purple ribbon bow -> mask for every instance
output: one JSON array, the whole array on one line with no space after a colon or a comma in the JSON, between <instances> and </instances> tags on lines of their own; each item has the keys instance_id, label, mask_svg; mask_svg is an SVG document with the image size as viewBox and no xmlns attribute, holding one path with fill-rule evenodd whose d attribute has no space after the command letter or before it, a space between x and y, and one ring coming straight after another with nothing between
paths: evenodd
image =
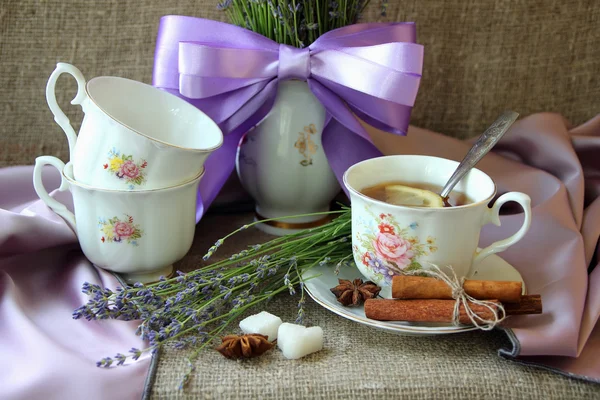
<instances>
[{"instance_id":1,"label":"purple ribbon bow","mask_svg":"<svg viewBox=\"0 0 600 400\"><path fill-rule=\"evenodd\" d=\"M182 16L165 16L160 19L154 62L153 85L183 98L203 111L219 125L225 136L224 144L206 160L206 175L200 183L197 216L198 221L233 171L238 143L243 135L265 117L273 106L279 81L291 79L305 80L312 92L327 110L327 117L322 139L323 147L329 162L340 183L346 169L357 162L381 155L357 118L376 128L398 135L406 135L413 106L418 92L423 62L423 46L415 43L416 32L414 23L371 23L350 25L325 33L308 47L302 49L277 43L259 34L233 25L211 20Z\"/></svg>"}]
</instances>

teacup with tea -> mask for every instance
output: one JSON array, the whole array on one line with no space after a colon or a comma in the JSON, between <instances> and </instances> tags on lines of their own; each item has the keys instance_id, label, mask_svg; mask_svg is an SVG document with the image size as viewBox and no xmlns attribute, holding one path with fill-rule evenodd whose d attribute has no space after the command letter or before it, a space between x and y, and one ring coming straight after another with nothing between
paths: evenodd
<instances>
[{"instance_id":1,"label":"teacup with tea","mask_svg":"<svg viewBox=\"0 0 600 400\"><path fill-rule=\"evenodd\" d=\"M396 155L375 158L358 163L349 168L344 175L344 183L349 191L352 204L352 234L354 259L361 273L367 278L381 285L388 285L394 275L425 268L434 263L448 274L450 265L458 277L469 276L474 266L489 255L503 251L523 238L530 226L531 220L530 198L526 194L518 192L505 193L496 200L492 207L488 206L496 194L496 186L493 180L481 170L473 168L455 187L446 200L437 195L458 166L458 162L437 157L414 155ZM483 249L478 248L480 233L483 226L489 223L500 225L499 216L500 208L510 200L519 203L523 210L524 219L521 228L512 236L496 242Z\"/></svg>"}]
</instances>

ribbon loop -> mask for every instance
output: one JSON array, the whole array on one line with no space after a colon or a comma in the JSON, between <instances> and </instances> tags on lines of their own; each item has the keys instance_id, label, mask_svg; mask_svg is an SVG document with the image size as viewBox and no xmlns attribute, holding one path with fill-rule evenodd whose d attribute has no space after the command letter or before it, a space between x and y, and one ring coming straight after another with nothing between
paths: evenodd
<instances>
[{"instance_id":1,"label":"ribbon loop","mask_svg":"<svg viewBox=\"0 0 600 400\"><path fill-rule=\"evenodd\" d=\"M219 125L225 136L224 145L208 158L206 165L207 172L199 187L198 220L214 199L233 170L240 138L268 115L275 101L279 82L292 79L306 81L311 91L324 106L327 118L322 135L322 147L328 162L344 190L343 175L348 167L365 159L381 156L381 152L374 146L363 124L397 135L406 135L412 110L420 83L423 60L423 46L416 43L416 28L414 23L359 23L325 32L306 48L301 49L277 42L244 28L216 21L175 15L161 17L157 38L153 75L153 85L185 99L203 111Z\"/></svg>"},{"instance_id":2,"label":"ribbon loop","mask_svg":"<svg viewBox=\"0 0 600 400\"><path fill-rule=\"evenodd\" d=\"M278 78L280 81L292 79L298 79L306 81L310 75L310 48L305 48L301 49L284 44L279 44L279 59Z\"/></svg>"}]
</instances>

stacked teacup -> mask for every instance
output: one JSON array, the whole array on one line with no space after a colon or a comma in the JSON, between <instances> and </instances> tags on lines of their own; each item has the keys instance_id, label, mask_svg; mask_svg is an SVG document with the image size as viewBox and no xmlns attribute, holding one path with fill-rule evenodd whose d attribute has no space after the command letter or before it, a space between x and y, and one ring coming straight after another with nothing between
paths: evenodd
<instances>
[{"instance_id":1,"label":"stacked teacup","mask_svg":"<svg viewBox=\"0 0 600 400\"><path fill-rule=\"evenodd\" d=\"M181 98L141 82L117 77L97 77L86 82L81 72L71 64L59 63L49 79L46 90L47 101L56 121L67 135L71 159L66 165L58 158L51 156L37 157L34 169L34 186L38 195L50 208L67 222L75 232L85 255L95 266L118 273L127 283L156 281L162 276L169 276L173 270L173 263L181 259L189 250L194 239L198 185L204 173L204 162L208 156L223 144L223 135L216 123L198 109ZM71 103L81 105L84 116L78 136L56 101L55 88L58 77L64 73L71 74L77 81L78 93ZM74 213L49 195L42 182L42 170L45 165L52 165L61 172L61 191L70 190L72 194Z\"/></svg>"}]
</instances>

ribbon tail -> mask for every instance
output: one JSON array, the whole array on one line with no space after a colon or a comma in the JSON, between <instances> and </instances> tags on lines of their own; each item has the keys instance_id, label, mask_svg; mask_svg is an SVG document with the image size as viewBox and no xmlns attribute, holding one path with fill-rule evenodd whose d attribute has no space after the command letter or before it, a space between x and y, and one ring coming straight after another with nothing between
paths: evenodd
<instances>
[{"instance_id":1,"label":"ribbon tail","mask_svg":"<svg viewBox=\"0 0 600 400\"><path fill-rule=\"evenodd\" d=\"M312 78L309 82L309 88L327 110L326 125L323 131L322 140L322 145L329 163L340 185L349 198L349 193L343 182L343 176L346 170L354 164L367 159L378 157L383 155L371 141L370 137L357 119L339 97L326 87Z\"/></svg>"},{"instance_id":2,"label":"ribbon tail","mask_svg":"<svg viewBox=\"0 0 600 400\"><path fill-rule=\"evenodd\" d=\"M222 188L233 172L235 165L238 145L244 133L245 130L239 129L225 136L223 145L207 158L205 165L206 172L199 185L198 192L196 215L196 223L198 223L210 206Z\"/></svg>"},{"instance_id":3,"label":"ribbon tail","mask_svg":"<svg viewBox=\"0 0 600 400\"><path fill-rule=\"evenodd\" d=\"M228 133L224 135L224 140L223 145L207 158L205 165L206 172L199 185L198 193L196 217L197 224L213 202L232 173L236 164L238 145L243 135L265 118L271 109L275 100L275 80L271 84L271 89L264 92L264 96L260 96L256 99L260 104L257 108L253 108L253 115L241 117L240 123ZM225 121L220 125L224 132L228 132L226 126L231 125L231 121Z\"/></svg>"},{"instance_id":4,"label":"ribbon tail","mask_svg":"<svg viewBox=\"0 0 600 400\"><path fill-rule=\"evenodd\" d=\"M382 156L382 154L370 141L363 138L347 128L332 117L323 132L322 144L329 163L346 195L349 197L349 191L343 183L343 176L346 170L354 164L372 158Z\"/></svg>"},{"instance_id":5,"label":"ribbon tail","mask_svg":"<svg viewBox=\"0 0 600 400\"><path fill-rule=\"evenodd\" d=\"M370 140L369 135L349 109L347 105L334 93L328 88L319 82L313 79L309 79L308 83L311 91L327 111L328 118L335 119L350 130L368 141Z\"/></svg>"}]
</instances>

